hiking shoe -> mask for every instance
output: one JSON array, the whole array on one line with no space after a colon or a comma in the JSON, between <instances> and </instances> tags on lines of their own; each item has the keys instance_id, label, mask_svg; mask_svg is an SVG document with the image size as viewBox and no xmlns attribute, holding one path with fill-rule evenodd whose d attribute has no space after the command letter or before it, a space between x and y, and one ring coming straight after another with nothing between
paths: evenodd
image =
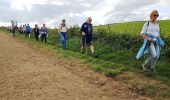
<instances>
[{"instance_id":1,"label":"hiking shoe","mask_svg":"<svg viewBox=\"0 0 170 100\"><path fill-rule=\"evenodd\" d=\"M84 53L83 49L82 51L80 51L81 54L85 54Z\"/></svg>"},{"instance_id":2,"label":"hiking shoe","mask_svg":"<svg viewBox=\"0 0 170 100\"><path fill-rule=\"evenodd\" d=\"M150 72L157 73L158 73L155 68L151 68L150 71Z\"/></svg>"},{"instance_id":3,"label":"hiking shoe","mask_svg":"<svg viewBox=\"0 0 170 100\"><path fill-rule=\"evenodd\" d=\"M144 64L142 64L143 70L146 71L150 71L149 66Z\"/></svg>"},{"instance_id":4,"label":"hiking shoe","mask_svg":"<svg viewBox=\"0 0 170 100\"><path fill-rule=\"evenodd\" d=\"M98 54L94 53L90 56L97 58L98 56Z\"/></svg>"}]
</instances>

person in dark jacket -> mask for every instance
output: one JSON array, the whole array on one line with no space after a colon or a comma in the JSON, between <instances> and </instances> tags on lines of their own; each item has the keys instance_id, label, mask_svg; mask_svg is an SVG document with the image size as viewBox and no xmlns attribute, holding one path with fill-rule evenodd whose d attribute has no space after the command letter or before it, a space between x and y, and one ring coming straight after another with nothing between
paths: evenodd
<instances>
[{"instance_id":1,"label":"person in dark jacket","mask_svg":"<svg viewBox=\"0 0 170 100\"><path fill-rule=\"evenodd\" d=\"M92 56L98 57L97 56L95 53L93 44L92 39L93 41L93 27L91 21L92 23L92 19L90 16L84 24L83 22L83 25L81 27L82 43L81 48L81 52L82 54L85 47L86 49L86 53L87 51L87 47L90 47L91 52Z\"/></svg>"},{"instance_id":2,"label":"person in dark jacket","mask_svg":"<svg viewBox=\"0 0 170 100\"><path fill-rule=\"evenodd\" d=\"M36 23L34 30L35 37L38 42L39 38L39 36L38 38L39 34L39 30L40 32L38 25Z\"/></svg>"}]
</instances>

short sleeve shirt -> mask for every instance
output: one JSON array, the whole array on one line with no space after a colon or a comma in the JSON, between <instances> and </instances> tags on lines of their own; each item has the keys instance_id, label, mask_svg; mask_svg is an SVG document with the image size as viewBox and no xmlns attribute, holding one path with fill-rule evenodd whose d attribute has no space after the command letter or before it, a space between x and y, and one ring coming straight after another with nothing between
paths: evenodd
<instances>
[{"instance_id":1,"label":"short sleeve shirt","mask_svg":"<svg viewBox=\"0 0 170 100\"><path fill-rule=\"evenodd\" d=\"M156 37L157 37L161 34L159 32L160 30L159 25L157 24L158 23L154 24L150 22L149 21L149 26L147 21L143 26L142 30L141 30L140 34L144 33L148 33L152 34Z\"/></svg>"}]
</instances>

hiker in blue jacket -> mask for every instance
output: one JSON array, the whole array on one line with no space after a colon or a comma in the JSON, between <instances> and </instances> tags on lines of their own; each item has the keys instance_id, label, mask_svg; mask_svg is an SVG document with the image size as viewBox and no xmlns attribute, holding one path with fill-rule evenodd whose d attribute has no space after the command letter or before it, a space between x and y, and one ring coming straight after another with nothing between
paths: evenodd
<instances>
[{"instance_id":1,"label":"hiker in blue jacket","mask_svg":"<svg viewBox=\"0 0 170 100\"><path fill-rule=\"evenodd\" d=\"M146 22L143 27L140 33L140 35L144 38L144 42L143 45L138 52L136 56L137 60L138 59L144 54L149 53L150 55L150 56L142 66L144 71L156 72L155 67L155 66L160 55L160 49L164 46L164 42L163 41L160 37L160 28L157 22L157 17L158 19L159 14L157 10L155 10L151 12L150 17L150 21Z\"/></svg>"},{"instance_id":2,"label":"hiker in blue jacket","mask_svg":"<svg viewBox=\"0 0 170 100\"><path fill-rule=\"evenodd\" d=\"M45 24L44 23L42 28L41 26L41 33L42 43L45 38L45 44L47 42L47 38L48 30Z\"/></svg>"},{"instance_id":3,"label":"hiker in blue jacket","mask_svg":"<svg viewBox=\"0 0 170 100\"><path fill-rule=\"evenodd\" d=\"M30 35L31 31L31 27L29 25L28 23L26 26L26 36L29 36L30 39L30 37L31 33Z\"/></svg>"},{"instance_id":4,"label":"hiker in blue jacket","mask_svg":"<svg viewBox=\"0 0 170 100\"><path fill-rule=\"evenodd\" d=\"M92 40L93 40L92 36L93 32L93 27L91 21L92 23L92 19L90 16L85 23L84 22L81 28L82 41L81 52L82 53L83 53L83 49L86 48L86 53L87 51L87 47L90 47L91 53L92 56L97 57L97 54L96 56L95 52Z\"/></svg>"}]
</instances>

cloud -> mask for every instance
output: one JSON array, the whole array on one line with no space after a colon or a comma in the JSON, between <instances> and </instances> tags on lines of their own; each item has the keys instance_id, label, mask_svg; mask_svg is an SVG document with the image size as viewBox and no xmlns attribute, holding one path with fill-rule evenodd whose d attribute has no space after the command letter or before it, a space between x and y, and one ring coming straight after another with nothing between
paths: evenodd
<instances>
[{"instance_id":1,"label":"cloud","mask_svg":"<svg viewBox=\"0 0 170 100\"><path fill-rule=\"evenodd\" d=\"M129 21L144 20L145 18L145 20L149 17L147 17L150 11L150 7L149 6L156 4L160 2L159 0L153 0L155 1L149 0L150 1L146 0L142 1L130 0L122 0L118 2L112 11L109 12L104 16L107 17L105 23L120 22Z\"/></svg>"},{"instance_id":2,"label":"cloud","mask_svg":"<svg viewBox=\"0 0 170 100\"><path fill-rule=\"evenodd\" d=\"M104 24L116 22L132 21L141 20L148 20L150 11L154 9L158 9L160 12L160 19L165 19L170 18L170 8L169 10L170 1L166 0L145 0L141 1L131 0L70 0L72 1L64 0L23 0L0 0L0 23L9 23L11 19L12 20L17 20L20 24L29 23L35 24L36 23L41 24L46 23L48 27L49 26L51 27L58 26L63 18L66 19L66 20L69 25L73 25L77 24L80 25L85 21L87 17L91 16L93 19L93 23L96 25L100 24Z\"/></svg>"},{"instance_id":3,"label":"cloud","mask_svg":"<svg viewBox=\"0 0 170 100\"><path fill-rule=\"evenodd\" d=\"M3 15L0 15L0 18L4 20L0 20L2 22L8 22L13 19L16 20L18 20L18 22L25 23L35 22L40 23L44 23L48 22L50 24L49 22L55 23L54 20L56 20L56 22L60 22L60 20L64 18L67 19L72 19L72 23L70 20L70 23L75 24L81 20L81 18L83 18L91 15L89 15L85 13L87 15L83 15L84 12L93 10L94 9L98 7L97 5L101 3L97 1L99 0L88 0L84 1L80 0L72 0L72 2L69 2L65 0L61 0L55 1L57 0L51 0L50 2L45 0L42 0L42 2L34 2L32 3L33 0L27 0L23 2L20 1L22 0L11 0L11 3L7 5L10 7L2 10L0 10L1 13L2 11ZM6 4L6 2L4 0L3 3L0 4ZM52 20L54 21L49 21ZM2 8L1 6L0 8Z\"/></svg>"}]
</instances>

